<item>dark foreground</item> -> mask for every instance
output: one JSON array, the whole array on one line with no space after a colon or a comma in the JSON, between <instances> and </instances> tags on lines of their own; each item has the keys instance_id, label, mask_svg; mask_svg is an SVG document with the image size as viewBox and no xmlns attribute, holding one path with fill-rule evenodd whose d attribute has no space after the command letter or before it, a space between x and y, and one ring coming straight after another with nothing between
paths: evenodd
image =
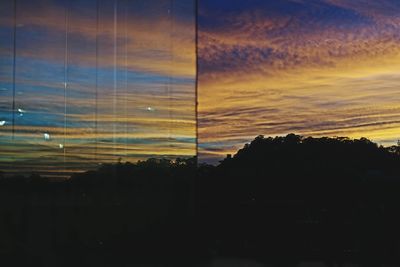
<instances>
[{"instance_id":1,"label":"dark foreground","mask_svg":"<svg viewBox=\"0 0 400 267\"><path fill-rule=\"evenodd\" d=\"M258 137L232 157L228 157L216 167L204 165L197 167L195 158L175 161L151 159L137 164L123 163L104 165L97 170L75 175L65 182L50 182L36 175L0 179L0 260L3 266L234 266L400 266L400 149L397 145L389 148L379 147L366 139L354 140L343 138L304 138L294 135L271 138Z\"/></svg>"}]
</instances>

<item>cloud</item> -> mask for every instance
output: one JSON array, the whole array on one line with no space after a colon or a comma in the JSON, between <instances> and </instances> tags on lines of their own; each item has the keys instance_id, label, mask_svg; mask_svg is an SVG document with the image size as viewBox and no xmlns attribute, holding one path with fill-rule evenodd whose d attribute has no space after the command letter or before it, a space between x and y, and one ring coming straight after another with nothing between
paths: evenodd
<instances>
[{"instance_id":1,"label":"cloud","mask_svg":"<svg viewBox=\"0 0 400 267\"><path fill-rule=\"evenodd\" d=\"M394 128L400 128L397 119L400 96L397 89L400 79L398 72L400 65L400 35L399 12L392 12L400 7L393 1L379 1L379 9L374 9L375 4L365 5L358 1L267 1L237 2L229 6L226 1L205 1L200 9L199 42L199 125L200 143L231 143L235 140L250 140L258 134L277 135L292 132L313 135L347 135L355 137L366 136L378 141L396 140ZM230 145L228 152L232 152L243 144ZM203 149L207 154L207 144Z\"/></svg>"},{"instance_id":2,"label":"cloud","mask_svg":"<svg viewBox=\"0 0 400 267\"><path fill-rule=\"evenodd\" d=\"M98 41L99 39L100 67L113 67L114 59L114 38L117 37L117 64L122 67L126 63L129 70L149 72L165 75L193 77L195 73L194 17L191 5L186 3L176 5L171 8L161 1L150 5L140 1L122 3L117 12L117 20L114 21L113 2L100 1L99 24ZM27 1L20 1L17 7L17 50L18 56L63 62L64 58L65 38L65 9L66 3L61 4L50 1L36 1L34 6ZM70 3L68 28L69 62L73 64L94 66L96 57L95 45L97 33L96 28L96 1L87 1L85 6L80 9L77 3ZM9 12L4 16L0 18L0 27L12 28L12 5L8 5ZM12 41L12 31L8 31L9 36L8 40ZM183 19L179 12L189 13ZM2 53L9 51L4 47ZM139 9L146 7L145 12ZM125 62L125 54L128 58Z\"/></svg>"}]
</instances>

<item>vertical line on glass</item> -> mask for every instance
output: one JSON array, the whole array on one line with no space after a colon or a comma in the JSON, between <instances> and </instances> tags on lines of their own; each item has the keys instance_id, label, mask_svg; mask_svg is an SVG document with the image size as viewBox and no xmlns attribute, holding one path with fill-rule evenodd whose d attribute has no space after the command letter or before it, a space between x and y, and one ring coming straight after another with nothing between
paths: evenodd
<instances>
[{"instance_id":1,"label":"vertical line on glass","mask_svg":"<svg viewBox=\"0 0 400 267\"><path fill-rule=\"evenodd\" d=\"M168 79L168 114L169 118L168 136L170 149L169 153L173 152L172 151L172 134L171 136L173 124L172 117L172 103L171 105L172 97L171 93L172 89L172 79L174 64L174 57L173 53L174 53L173 49L174 49L173 43L174 31L173 12L174 4L174 0L171 0L170 3L169 11L170 27L169 40L170 38L170 71Z\"/></svg>"},{"instance_id":2,"label":"vertical line on glass","mask_svg":"<svg viewBox=\"0 0 400 267\"><path fill-rule=\"evenodd\" d=\"M96 30L95 51L95 63L96 67L95 76L95 117L94 121L95 125L95 154L94 152L95 163L97 163L98 155L97 157L98 149L98 70L99 66L98 62L99 58L99 4L100 6L99 1L101 0L97 0L96 3Z\"/></svg>"},{"instance_id":3,"label":"vertical line on glass","mask_svg":"<svg viewBox=\"0 0 400 267\"><path fill-rule=\"evenodd\" d=\"M128 4L127 6L128 1L125 1L124 21L125 25L125 87L124 104L124 108L125 128L125 156L127 159L128 153L128 122L129 122L127 114L127 107L128 87L128 44L129 46L128 37L128 29L127 14ZM126 158L125 161L127 160Z\"/></svg>"},{"instance_id":4,"label":"vertical line on glass","mask_svg":"<svg viewBox=\"0 0 400 267\"><path fill-rule=\"evenodd\" d=\"M16 85L16 43L17 23L17 0L14 0L14 7L13 30L13 74L12 79L13 87L12 106L12 140L14 139L15 131L15 105Z\"/></svg>"},{"instance_id":5,"label":"vertical line on glass","mask_svg":"<svg viewBox=\"0 0 400 267\"><path fill-rule=\"evenodd\" d=\"M116 127L117 119L116 110L117 98L116 100L117 94L117 18L118 0L114 0L114 52L114 64L113 83L114 81L113 90L113 115L114 119L113 126L113 155L115 158L116 154Z\"/></svg>"},{"instance_id":6,"label":"vertical line on glass","mask_svg":"<svg viewBox=\"0 0 400 267\"><path fill-rule=\"evenodd\" d=\"M64 64L64 127L63 148L63 154L64 170L65 172L66 156L66 145L67 125L67 93L68 85L67 87L68 79L68 41L69 21L69 2L66 3L65 12L65 43Z\"/></svg>"},{"instance_id":7,"label":"vertical line on glass","mask_svg":"<svg viewBox=\"0 0 400 267\"><path fill-rule=\"evenodd\" d=\"M199 142L198 123L199 125L198 108L198 86L199 72L198 51L198 0L195 0L194 12L195 18L195 69L196 67L195 74L195 152L197 163L198 163Z\"/></svg>"}]
</instances>

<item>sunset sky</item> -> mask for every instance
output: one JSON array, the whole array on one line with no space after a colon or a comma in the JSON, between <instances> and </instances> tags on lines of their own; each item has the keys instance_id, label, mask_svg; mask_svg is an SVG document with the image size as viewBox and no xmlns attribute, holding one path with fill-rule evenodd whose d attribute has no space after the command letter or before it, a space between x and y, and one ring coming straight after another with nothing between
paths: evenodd
<instances>
[{"instance_id":1,"label":"sunset sky","mask_svg":"<svg viewBox=\"0 0 400 267\"><path fill-rule=\"evenodd\" d=\"M11 172L34 171L51 176L65 176L69 173L94 167L101 162L134 161L151 157L170 157L193 156L195 152L195 84L196 78L195 1L159 0L2 0L0 4L0 170ZM400 2L395 0L198 0L198 121L200 161L215 163L228 153L232 153L258 135L274 136L292 133L316 136L347 136L353 138L366 137L382 145L394 145L400 137ZM16 3L16 20L14 24L14 3Z\"/></svg>"},{"instance_id":2,"label":"sunset sky","mask_svg":"<svg viewBox=\"0 0 400 267\"><path fill-rule=\"evenodd\" d=\"M132 161L157 156L177 157L195 155L195 28L194 1L151 0L71 0L17 0L16 12L15 65L15 92L13 84L14 62L14 0L1 0L0 5L0 170L11 171L31 170L47 175L65 174L90 168L101 162Z\"/></svg>"},{"instance_id":3,"label":"sunset sky","mask_svg":"<svg viewBox=\"0 0 400 267\"><path fill-rule=\"evenodd\" d=\"M400 137L400 2L396 0L247 0L200 0L199 5L199 78L199 130L200 158L204 161L213 162L234 151L260 134L271 136L288 134L292 132L303 135L365 137L384 145L393 145Z\"/></svg>"}]
</instances>

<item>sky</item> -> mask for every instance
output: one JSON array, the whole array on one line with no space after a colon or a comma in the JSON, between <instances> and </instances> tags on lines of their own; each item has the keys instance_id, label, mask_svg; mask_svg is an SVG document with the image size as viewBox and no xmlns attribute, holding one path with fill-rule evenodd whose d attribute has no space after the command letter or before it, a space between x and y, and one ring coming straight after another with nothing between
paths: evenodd
<instances>
[{"instance_id":1,"label":"sky","mask_svg":"<svg viewBox=\"0 0 400 267\"><path fill-rule=\"evenodd\" d=\"M198 24L199 32L198 50L199 70L198 82L199 86L199 156L202 161L215 163L229 153L233 153L258 135L273 136L295 133L307 136L346 136L352 138L366 137L382 145L394 145L400 137L400 2L396 0L246 0L201 0L199 4Z\"/></svg>"},{"instance_id":2,"label":"sky","mask_svg":"<svg viewBox=\"0 0 400 267\"><path fill-rule=\"evenodd\" d=\"M151 157L186 157L195 156L195 28L194 1L154 0L70 0L1 0L0 5L0 170L8 172L36 172L49 177L66 177L71 173L96 167L100 163L123 161L133 162ZM14 24L14 12L16 8L16 20Z\"/></svg>"},{"instance_id":3,"label":"sky","mask_svg":"<svg viewBox=\"0 0 400 267\"><path fill-rule=\"evenodd\" d=\"M48 176L66 177L71 173L96 167L98 163L145 159L151 157L186 157L195 155L196 120L195 111L196 54L194 1L148 0L5 0L0 2L0 170L11 172L34 171ZM347 136L353 138L366 137L383 145L394 145L400 137L400 2L393 0L370 1L366 0L200 0L198 8L198 108L199 156L201 161L216 163L228 153L232 153L258 135L275 136L291 133L316 136ZM14 5L16 1L16 20L14 26Z\"/></svg>"}]
</instances>

